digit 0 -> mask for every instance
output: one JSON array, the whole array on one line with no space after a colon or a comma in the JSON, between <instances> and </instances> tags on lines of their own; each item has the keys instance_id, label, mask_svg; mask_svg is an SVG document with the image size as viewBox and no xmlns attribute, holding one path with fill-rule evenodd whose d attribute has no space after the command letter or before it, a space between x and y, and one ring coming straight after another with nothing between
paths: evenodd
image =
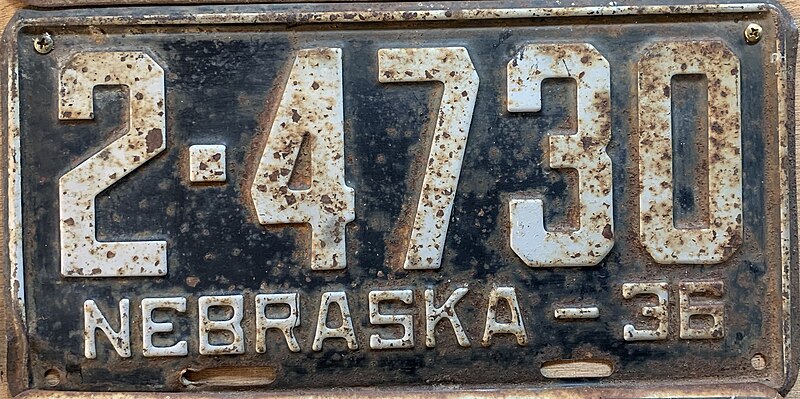
<instances>
[{"instance_id":1,"label":"digit 0","mask_svg":"<svg viewBox=\"0 0 800 399\"><path fill-rule=\"evenodd\" d=\"M740 88L739 61L735 54L721 42L709 41L658 42L647 48L638 64L639 126L640 233L643 245L658 264L713 264L725 261L741 244L743 234L742 215L742 178ZM708 207L710 216L707 229L680 229L675 227L673 215L673 182L671 84L672 77L681 74L703 74L708 79Z\"/></svg>"}]
</instances>

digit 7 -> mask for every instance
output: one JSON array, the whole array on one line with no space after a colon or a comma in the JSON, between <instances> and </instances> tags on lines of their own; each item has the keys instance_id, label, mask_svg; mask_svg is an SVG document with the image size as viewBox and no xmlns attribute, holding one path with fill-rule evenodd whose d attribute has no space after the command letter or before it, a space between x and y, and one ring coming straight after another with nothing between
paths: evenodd
<instances>
[{"instance_id":1,"label":"digit 7","mask_svg":"<svg viewBox=\"0 0 800 399\"><path fill-rule=\"evenodd\" d=\"M379 82L413 82L436 81L443 83L444 88L429 156L404 262L404 269L438 269L441 263L447 231L454 201L477 94L479 83L478 75L466 49L462 47L442 48L414 48L382 49L378 50Z\"/></svg>"}]
</instances>

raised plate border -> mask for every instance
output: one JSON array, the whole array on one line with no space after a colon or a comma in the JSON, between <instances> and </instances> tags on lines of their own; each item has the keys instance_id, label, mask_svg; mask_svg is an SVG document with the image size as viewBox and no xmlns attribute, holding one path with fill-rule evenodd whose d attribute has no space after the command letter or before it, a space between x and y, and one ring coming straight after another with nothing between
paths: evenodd
<instances>
[{"instance_id":1,"label":"raised plate border","mask_svg":"<svg viewBox=\"0 0 800 399\"><path fill-rule=\"evenodd\" d=\"M4 51L2 97L3 135L7 145L0 149L0 156L6 156L7 165L0 164L7 179L0 179L0 191L8 193L2 202L0 241L5 241L0 250L9 281L8 289L3 298L9 306L7 326L9 337L9 388L21 398L146 398L226 398L226 393L93 393L29 390L21 392L27 388L25 297L23 254L21 179L18 77L18 60L15 48L17 35L22 29L58 25L106 25L115 26L138 25L275 24L295 25L336 23L440 21L660 15L772 13L777 29L774 55L779 103L779 145L781 200L781 280L783 323L783 380L779 386L771 387L761 384L721 384L709 381L710 385L601 388L577 387L573 388L473 390L455 387L443 387L434 391L353 389L319 392L269 392L248 394L244 397L364 398L368 397L419 398L432 395L443 398L595 397L701 397L748 396L769 397L788 393L797 375L797 338L792 336L792 329L797 330L797 304L792 301L800 282L791 283L798 278L798 223L800 172L796 172L800 148L794 137L794 101L793 97L797 32L789 13L776 3L673 4L609 5L605 6L523 7L517 2L482 1L425 3L330 3L326 2L298 4L290 0L279 4L259 5L178 6L83 9L52 11L21 10L10 22L3 35L0 46ZM31 5L42 6L52 2L48 0L30 0ZM99 4L92 0L71 5ZM161 0L143 0L151 5Z\"/></svg>"}]
</instances>

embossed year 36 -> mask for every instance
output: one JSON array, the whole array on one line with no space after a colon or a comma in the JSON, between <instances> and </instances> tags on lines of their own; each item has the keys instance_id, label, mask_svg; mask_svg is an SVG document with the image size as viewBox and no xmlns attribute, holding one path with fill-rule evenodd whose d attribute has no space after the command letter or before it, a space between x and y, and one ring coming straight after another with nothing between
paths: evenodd
<instances>
[{"instance_id":1,"label":"embossed year 36","mask_svg":"<svg viewBox=\"0 0 800 399\"><path fill-rule=\"evenodd\" d=\"M776 4L663 5L543 7L536 4L444 4L226 6L22 12L5 36L10 58L5 83L8 146L8 267L21 349L18 390L99 391L115 380L126 390L310 389L455 384L472 390L520 383L523 389L560 389L573 378L614 386L633 382L660 385L676 378L697 383L713 379L722 393L748 382L756 395L790 388L795 372L792 341L797 236L793 122L789 110L795 42L793 26Z\"/></svg>"}]
</instances>

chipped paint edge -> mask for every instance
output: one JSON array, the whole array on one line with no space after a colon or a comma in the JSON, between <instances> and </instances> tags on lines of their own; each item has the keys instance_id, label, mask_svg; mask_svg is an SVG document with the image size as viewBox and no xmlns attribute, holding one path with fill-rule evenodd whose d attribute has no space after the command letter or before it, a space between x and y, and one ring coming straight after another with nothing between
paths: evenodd
<instances>
[{"instance_id":1,"label":"chipped paint edge","mask_svg":"<svg viewBox=\"0 0 800 399\"><path fill-rule=\"evenodd\" d=\"M484 390L464 389L457 387L442 387L428 390L378 389L364 388L340 390L316 390L256 393L243 392L235 395L240 399L373 399L381 398L408 399L524 399L604 398L609 397L622 399L645 398L675 398L744 397L781 399L780 395L772 389L760 384L718 384L714 385L700 385L677 387L660 385L637 387L603 388L592 388L583 386L564 388L529 390L516 388ZM232 397L230 393L220 392L147 393L135 392L100 393L30 390L15 397L15 399L223 399Z\"/></svg>"},{"instance_id":2,"label":"chipped paint edge","mask_svg":"<svg viewBox=\"0 0 800 399\"><path fill-rule=\"evenodd\" d=\"M321 23L415 22L426 21L516 19L563 17L594 17L664 15L752 13L775 11L774 5L769 3L679 5L599 6L508 8L493 8L490 2L470 2L466 4L486 5L485 7L456 9L431 5L426 9L422 3L411 4L411 7L392 11L379 11L373 8L374 4L347 4L350 8L333 11L304 12L299 9L282 9L277 7L273 10L252 12L236 10L248 10L246 5L224 7L224 12L192 13L188 7L171 7L174 12L146 14L139 16L124 15L124 7L121 13L115 14L113 9L109 9L109 14L96 16L76 12L71 16L48 15L48 11L28 11L31 16L24 19L28 26L40 26L60 24L105 25L127 25L133 23L141 25L222 24L251 24L282 23L294 25Z\"/></svg>"},{"instance_id":3,"label":"chipped paint edge","mask_svg":"<svg viewBox=\"0 0 800 399\"><path fill-rule=\"evenodd\" d=\"M788 373L791 356L790 350L791 330L791 296L789 275L791 271L791 227L789 217L790 188L789 183L790 179L789 170L779 166L780 174L780 217L781 233L780 237L781 259L781 271L782 309L785 315L782 325L783 329L783 354L782 364L784 374ZM786 104L786 81L785 54L776 58L776 74L778 97L778 117L779 165L789 164L789 141L787 123L780 122L786 119L788 111ZM779 38L776 42L776 53L781 54L781 44Z\"/></svg>"},{"instance_id":4,"label":"chipped paint edge","mask_svg":"<svg viewBox=\"0 0 800 399\"><path fill-rule=\"evenodd\" d=\"M779 38L776 42L777 64L776 76L779 95L778 118L788 122L779 124L779 161L790 161L789 137L795 130L788 104L791 100L788 84L794 81L792 68L785 65L787 44L781 33L795 26L780 5L764 3L682 5L673 7L668 5L505 8L441 9L413 9L381 12L357 3L355 9L324 12L278 11L238 12L234 10L212 13L180 13L181 7L173 7L173 13L144 15L137 17L121 14L114 15L112 8L107 15L94 15L51 16L48 11L22 10L11 20L3 33L0 47L5 53L4 93L4 103L7 161L6 214L1 216L7 224L5 243L8 253L9 293L14 317L22 331L27 331L24 282L21 181L19 97L14 94L18 87L18 55L15 47L18 33L25 27L60 25L102 25L121 26L135 24L141 25L230 24L287 24L291 25L321 23L516 19L560 17L599 17L674 14L687 15L694 14L771 13L775 18ZM432 393L441 398L520 398L598 397L613 393L617 398L636 397L638 392L652 398L757 395L763 397L781 398L775 389L759 383L750 384L700 385L677 387L646 386L621 391L613 388L555 388L528 390L513 389L471 390L460 387L438 392L417 392L399 389L390 396L405 399L428 397ZM781 221L782 309L785 316L782 334L783 376L785 380L780 392L788 391L795 377L791 333L794 322L791 283L796 277L792 265L791 214L791 172L780 175L781 195ZM154 392L140 393L55 392L39 390L25 390L15 398L114 399L142 398L211 399L227 397L225 393L172 393L167 396ZM312 399L378 397L388 397L372 389L289 393L282 392L247 394L246 398L307 398ZM800 143L795 142L794 159L800 159ZM795 188L800 186L800 172L794 175ZM800 210L800 193L795 193L796 207ZM22 335L20 345L27 346L27 337ZM26 358L22 358L23 369L27 369ZM800 211L794 222L800 225Z\"/></svg>"},{"instance_id":5,"label":"chipped paint edge","mask_svg":"<svg viewBox=\"0 0 800 399\"><path fill-rule=\"evenodd\" d=\"M8 56L6 76L5 95L7 122L6 129L7 149L7 172L8 176L7 185L7 238L10 283L8 287L15 307L24 325L26 319L25 310L25 293L22 258L22 243L21 228L13 228L21 222L21 195L20 197L21 183L19 149L20 145L19 130L19 98L14 94L18 89L18 61L16 49L10 41L12 35L18 33L24 24L20 19L11 23L7 29L9 38L4 39L4 48Z\"/></svg>"},{"instance_id":6,"label":"chipped paint edge","mask_svg":"<svg viewBox=\"0 0 800 399\"><path fill-rule=\"evenodd\" d=\"M783 324L782 376L784 380L779 392L786 396L797 379L797 358L798 349L796 343L798 337L793 337L793 325L797 322L796 305L792 303L792 282L797 283L797 267L792 266L798 262L792 259L793 245L796 252L798 242L792 243L792 231L799 237L798 227L800 220L800 171L798 171L798 156L800 156L800 144L797 139L795 131L794 108L794 101L795 67L797 60L796 47L793 53L787 54L790 50L790 42L797 42L797 30L791 18L780 18L786 13L776 7L773 11L777 36L775 41L776 67L776 84L778 95L778 117L779 163L781 195L780 220L781 230L781 281ZM791 210L792 193L796 202L794 220L792 219ZM790 150L790 139L794 135L794 164ZM792 170L794 170L794 192L792 192ZM780 167L785 164L785 168Z\"/></svg>"},{"instance_id":7,"label":"chipped paint edge","mask_svg":"<svg viewBox=\"0 0 800 399\"><path fill-rule=\"evenodd\" d=\"M16 36L26 24L18 14L9 21L0 39L0 48L7 56L0 61L0 65L6 68L6 74L0 73L0 89L4 94L0 98L3 108L0 113L6 117L5 124L0 120L0 132L5 135L1 140L8 140L2 152L7 158L6 164L0 164L0 171L6 173L6 197L0 197L0 222L0 236L4 241L0 246L0 254L7 254L0 265L0 271L9 277L7 290L0 295L0 300L7 304L0 332L6 334L7 350L4 368L7 372L6 385L10 392L28 387L28 382L24 379L27 375L27 356L21 355L26 353L28 344L26 333L27 329L25 307L24 269L21 261L22 241L21 230L14 229L11 220L16 223L21 221L21 199L16 196L20 189L19 162L19 155L16 151L19 147L19 107L18 96L14 95L18 87L18 60L15 46ZM12 361L20 367L9 367ZM14 340L18 343L12 348Z\"/></svg>"}]
</instances>

